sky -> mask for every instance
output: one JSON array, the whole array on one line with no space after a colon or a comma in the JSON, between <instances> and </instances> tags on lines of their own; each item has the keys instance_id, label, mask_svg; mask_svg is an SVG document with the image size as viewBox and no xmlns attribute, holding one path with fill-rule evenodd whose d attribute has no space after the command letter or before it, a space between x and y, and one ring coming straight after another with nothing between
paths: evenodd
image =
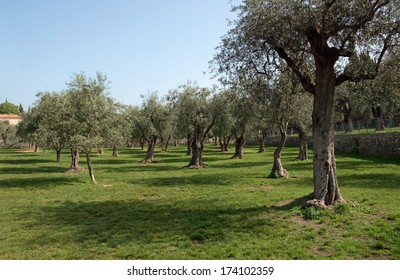
<instances>
[{"instance_id":1,"label":"sky","mask_svg":"<svg viewBox=\"0 0 400 280\"><path fill-rule=\"evenodd\" d=\"M74 73L85 72L87 76L94 77L97 71L106 74L111 82L110 89L111 97L125 104L141 105L141 95L156 91L161 95L167 94L169 90L174 89L189 80L195 81L201 86L210 86L219 82L209 72L209 62L215 53L223 35L229 30L228 19L234 18L229 0L56 0L0 0L0 104L6 100L17 105L22 104L25 109L36 101L36 93L43 91L62 91Z\"/></svg>"}]
</instances>

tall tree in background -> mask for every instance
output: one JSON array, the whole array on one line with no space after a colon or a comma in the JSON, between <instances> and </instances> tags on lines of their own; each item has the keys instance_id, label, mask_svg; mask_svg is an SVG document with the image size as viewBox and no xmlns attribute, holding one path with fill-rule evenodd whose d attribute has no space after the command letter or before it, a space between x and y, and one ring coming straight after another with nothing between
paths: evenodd
<instances>
[{"instance_id":1,"label":"tall tree in background","mask_svg":"<svg viewBox=\"0 0 400 280\"><path fill-rule=\"evenodd\" d=\"M9 102L6 99L6 102L0 104L0 114L20 114L19 108L18 106L14 104Z\"/></svg>"},{"instance_id":2,"label":"tall tree in background","mask_svg":"<svg viewBox=\"0 0 400 280\"><path fill-rule=\"evenodd\" d=\"M239 72L244 72L268 75L272 68L284 61L298 78L305 90L314 95L312 119L313 123L313 165L314 199L306 202L307 206L322 208L343 200L337 179L333 137L335 118L334 111L335 87L347 81L355 81L365 79L372 79L377 75L381 62L388 50L398 45L400 24L399 5L397 1L383 0L324 0L306 1L278 0L246 0L234 9L238 12L238 19L234 22L234 26L222 40L219 51L214 60L219 66L218 72L235 76ZM353 71L346 66L357 53L368 55L375 64L373 69L368 68L363 71Z\"/></svg>"}]
</instances>

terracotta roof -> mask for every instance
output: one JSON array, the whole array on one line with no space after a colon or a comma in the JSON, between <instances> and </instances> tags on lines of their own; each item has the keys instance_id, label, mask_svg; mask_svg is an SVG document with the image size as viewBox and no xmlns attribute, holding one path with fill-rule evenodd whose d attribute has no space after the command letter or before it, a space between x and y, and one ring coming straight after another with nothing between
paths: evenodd
<instances>
[{"instance_id":1,"label":"terracotta roof","mask_svg":"<svg viewBox=\"0 0 400 280\"><path fill-rule=\"evenodd\" d=\"M22 119L22 117L16 114L0 114L0 119Z\"/></svg>"}]
</instances>

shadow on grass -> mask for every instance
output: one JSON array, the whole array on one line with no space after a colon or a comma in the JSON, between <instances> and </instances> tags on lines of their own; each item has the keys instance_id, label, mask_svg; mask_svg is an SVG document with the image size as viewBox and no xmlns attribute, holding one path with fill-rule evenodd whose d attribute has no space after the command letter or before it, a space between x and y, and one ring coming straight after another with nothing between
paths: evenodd
<instances>
[{"instance_id":1,"label":"shadow on grass","mask_svg":"<svg viewBox=\"0 0 400 280\"><path fill-rule=\"evenodd\" d=\"M166 204L161 200L135 200L133 201L74 202L67 201L62 205L42 208L35 218L39 226L55 226L68 235L65 239L57 242L78 242L96 244L106 244L110 247L116 247L131 242L150 245L155 242L173 243L186 242L200 244L210 242L219 242L228 239L227 234L247 232L257 234L257 229L274 221L254 219L265 211L267 207L239 208L228 205L210 205L210 201L180 201L174 204ZM120 256L125 259L133 256Z\"/></svg>"},{"instance_id":2,"label":"shadow on grass","mask_svg":"<svg viewBox=\"0 0 400 280\"><path fill-rule=\"evenodd\" d=\"M62 177L54 177L48 178L50 177L27 178L20 178L4 179L0 180L0 189L13 188L21 188L29 190L30 189L45 189L53 187L59 187L57 186L68 184L77 180L73 177L64 176Z\"/></svg>"},{"instance_id":3,"label":"shadow on grass","mask_svg":"<svg viewBox=\"0 0 400 280\"><path fill-rule=\"evenodd\" d=\"M6 167L1 169L2 173L7 174L28 174L47 173L60 173L65 171L68 169L64 166L41 166L35 167L23 166L20 166L16 167Z\"/></svg>"}]
</instances>

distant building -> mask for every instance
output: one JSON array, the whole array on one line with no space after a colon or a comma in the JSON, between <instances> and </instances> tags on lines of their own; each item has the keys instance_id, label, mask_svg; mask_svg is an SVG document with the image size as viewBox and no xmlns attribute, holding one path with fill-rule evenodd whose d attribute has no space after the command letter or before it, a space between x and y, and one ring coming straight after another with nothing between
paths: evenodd
<instances>
[{"instance_id":1,"label":"distant building","mask_svg":"<svg viewBox=\"0 0 400 280\"><path fill-rule=\"evenodd\" d=\"M22 117L18 115L14 114L0 114L0 121L8 122L9 124L14 126L18 124L18 123L22 121Z\"/></svg>"}]
</instances>

